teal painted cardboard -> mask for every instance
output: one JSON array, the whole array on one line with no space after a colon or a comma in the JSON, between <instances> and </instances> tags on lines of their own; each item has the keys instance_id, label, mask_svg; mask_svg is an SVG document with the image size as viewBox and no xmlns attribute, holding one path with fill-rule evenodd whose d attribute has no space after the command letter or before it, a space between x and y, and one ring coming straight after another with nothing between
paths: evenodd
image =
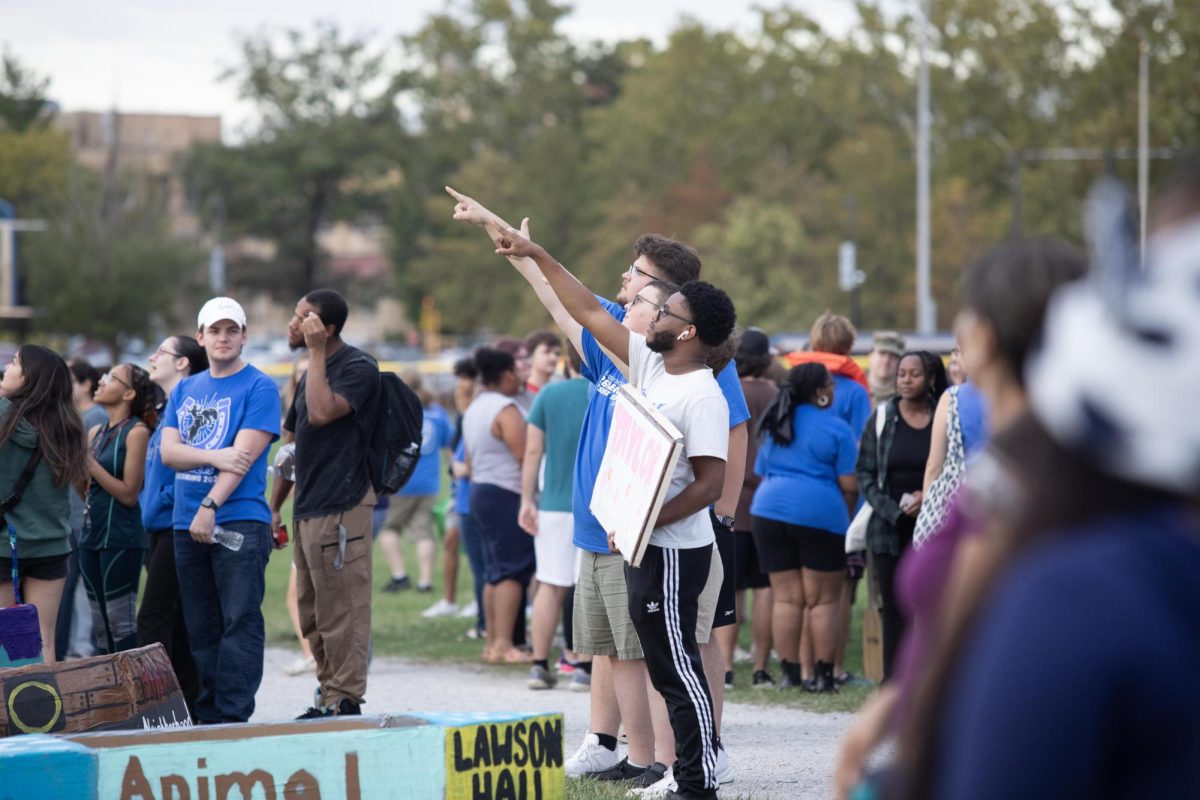
<instances>
[{"instance_id":1,"label":"teal painted cardboard","mask_svg":"<svg viewBox=\"0 0 1200 800\"><path fill-rule=\"evenodd\" d=\"M88 800L94 797L98 771L97 759L91 749L57 737L41 734L32 734L20 737L0 739L0 800L27 800L33 796L41 800Z\"/></svg>"}]
</instances>

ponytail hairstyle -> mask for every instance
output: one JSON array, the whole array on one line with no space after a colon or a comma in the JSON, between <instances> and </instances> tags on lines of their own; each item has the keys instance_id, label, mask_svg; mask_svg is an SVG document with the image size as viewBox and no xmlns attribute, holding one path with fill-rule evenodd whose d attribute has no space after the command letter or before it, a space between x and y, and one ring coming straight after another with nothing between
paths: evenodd
<instances>
[{"instance_id":1,"label":"ponytail hairstyle","mask_svg":"<svg viewBox=\"0 0 1200 800\"><path fill-rule=\"evenodd\" d=\"M38 448L50 468L56 485L65 486L81 481L87 477L86 446L82 420L74 405L72 375L65 362L57 353L39 345L22 345L16 354L25 382L23 387L9 398L14 408L0 424L0 447L9 442L22 418L36 431Z\"/></svg>"},{"instance_id":2,"label":"ponytail hairstyle","mask_svg":"<svg viewBox=\"0 0 1200 800\"><path fill-rule=\"evenodd\" d=\"M831 377L827 368L819 363L805 363L792 368L788 373L786 379L777 395L765 412L760 422L757 434L760 438L767 434L778 443L784 446L790 445L794 439L793 420L795 408L806 403L814 403L817 392L830 383Z\"/></svg>"},{"instance_id":3,"label":"ponytail hairstyle","mask_svg":"<svg viewBox=\"0 0 1200 800\"><path fill-rule=\"evenodd\" d=\"M194 336L174 335L176 345L175 349L179 356L187 359L189 363L189 376L208 370L209 366L207 352L196 340Z\"/></svg>"},{"instance_id":4,"label":"ponytail hairstyle","mask_svg":"<svg viewBox=\"0 0 1200 800\"><path fill-rule=\"evenodd\" d=\"M137 365L128 363L124 365L129 369L131 387L135 394L134 398L130 402L131 414L140 419L152 432L157 425L158 417L158 408L161 391L151 379L148 371Z\"/></svg>"},{"instance_id":5,"label":"ponytail hairstyle","mask_svg":"<svg viewBox=\"0 0 1200 800\"><path fill-rule=\"evenodd\" d=\"M515 371L515 360L513 355L502 350L485 347L480 347L475 351L474 361L484 387L494 387L499 384L504 373L510 371ZM523 349L524 343L518 343Z\"/></svg>"}]
</instances>

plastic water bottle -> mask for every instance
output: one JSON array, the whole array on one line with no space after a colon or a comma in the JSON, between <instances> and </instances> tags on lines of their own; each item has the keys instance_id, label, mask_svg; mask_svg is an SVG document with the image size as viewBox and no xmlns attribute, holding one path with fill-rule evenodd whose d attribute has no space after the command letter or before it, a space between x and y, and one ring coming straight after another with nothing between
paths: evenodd
<instances>
[{"instance_id":1,"label":"plastic water bottle","mask_svg":"<svg viewBox=\"0 0 1200 800\"><path fill-rule=\"evenodd\" d=\"M238 532L226 529L220 526L214 526L213 533L213 541L223 546L232 551L239 551L244 541L244 535Z\"/></svg>"}]
</instances>

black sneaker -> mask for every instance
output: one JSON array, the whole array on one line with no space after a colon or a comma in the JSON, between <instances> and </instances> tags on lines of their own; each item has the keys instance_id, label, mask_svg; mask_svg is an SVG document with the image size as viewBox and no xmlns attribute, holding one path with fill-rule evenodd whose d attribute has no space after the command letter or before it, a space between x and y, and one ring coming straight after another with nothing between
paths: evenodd
<instances>
[{"instance_id":1,"label":"black sneaker","mask_svg":"<svg viewBox=\"0 0 1200 800\"><path fill-rule=\"evenodd\" d=\"M330 711L330 715L335 716L361 715L361 705L354 703L347 698L343 698L339 703L336 709Z\"/></svg>"},{"instance_id":2,"label":"black sneaker","mask_svg":"<svg viewBox=\"0 0 1200 800\"><path fill-rule=\"evenodd\" d=\"M724 678L724 685L725 689L729 690L734 688L734 671L726 671Z\"/></svg>"},{"instance_id":3,"label":"black sneaker","mask_svg":"<svg viewBox=\"0 0 1200 800\"><path fill-rule=\"evenodd\" d=\"M631 780L630 783L635 787L649 787L661 781L665 777L668 767L660 762L654 762L638 777Z\"/></svg>"},{"instance_id":4,"label":"black sneaker","mask_svg":"<svg viewBox=\"0 0 1200 800\"><path fill-rule=\"evenodd\" d=\"M770 673L765 670L757 670L753 673L752 680L752 687L758 689L772 688L776 685Z\"/></svg>"},{"instance_id":5,"label":"black sneaker","mask_svg":"<svg viewBox=\"0 0 1200 800\"><path fill-rule=\"evenodd\" d=\"M308 708L305 712L296 718L298 720L318 719L333 716L332 710L321 707L313 706Z\"/></svg>"},{"instance_id":6,"label":"black sneaker","mask_svg":"<svg viewBox=\"0 0 1200 800\"><path fill-rule=\"evenodd\" d=\"M391 578L387 584L381 590L387 593L394 593L411 588L411 579L407 576L400 578Z\"/></svg>"},{"instance_id":7,"label":"black sneaker","mask_svg":"<svg viewBox=\"0 0 1200 800\"><path fill-rule=\"evenodd\" d=\"M623 758L613 767L603 771L587 773L586 777L596 780L605 781L631 781L641 777L646 771L646 767L636 767L630 764L627 758Z\"/></svg>"},{"instance_id":8,"label":"black sneaker","mask_svg":"<svg viewBox=\"0 0 1200 800\"><path fill-rule=\"evenodd\" d=\"M429 593L433 591L433 586L430 584L418 584L416 587L416 591L419 593Z\"/></svg>"}]
</instances>

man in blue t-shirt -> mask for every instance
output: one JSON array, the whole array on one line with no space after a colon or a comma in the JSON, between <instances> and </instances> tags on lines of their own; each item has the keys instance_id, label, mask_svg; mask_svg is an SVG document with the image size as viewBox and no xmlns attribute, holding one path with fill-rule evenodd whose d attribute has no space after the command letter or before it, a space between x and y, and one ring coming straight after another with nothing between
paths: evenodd
<instances>
[{"instance_id":1,"label":"man in blue t-shirt","mask_svg":"<svg viewBox=\"0 0 1200 800\"><path fill-rule=\"evenodd\" d=\"M647 785L658 782L675 753L665 705L657 699L653 730L648 729L645 664L635 633L628 641L623 633L633 631L626 605L623 558L608 551L607 535L589 510L591 495L607 441L615 393L627 381L623 365L615 365L595 341L564 309L532 260L510 259L584 358L583 375L593 383L575 465L573 506L575 543L583 552L575 602L574 623L580 652L594 655L593 669L605 676L595 682L591 694L592 721L584 745L565 763L567 775L629 780ZM729 407L730 431L724 489L711 514L721 559L712 559L712 579L702 598L702 617L697 636L713 698L714 726L719 735L723 700L725 660L711 628L736 622L734 599L734 565L733 519L744 475L749 414L734 365L730 363L716 376ZM699 277L701 264L695 250L682 243L649 233L635 242L636 259L623 273L616 304L600 298L601 305L633 332L645 333L656 306L666 297L652 296ZM476 201L447 187L456 200L455 219L482 226L495 243L509 226ZM615 751L617 729L623 721L629 740L629 757L619 763ZM718 735L718 776L723 784L733 778ZM584 597L591 584L598 608L590 608ZM600 637L595 643L587 639L592 632ZM599 686L611 686L616 691L602 692ZM522 225L522 233L527 233L527 219Z\"/></svg>"},{"instance_id":2,"label":"man in blue t-shirt","mask_svg":"<svg viewBox=\"0 0 1200 800\"><path fill-rule=\"evenodd\" d=\"M246 339L246 315L239 303L225 296L209 300L199 312L197 339L207 352L210 369L182 380L172 392L163 415L162 462L176 471L174 517L176 563L184 615L201 685L194 712L199 723L245 722L251 717L262 676L265 638L262 611L265 567L272 547L271 516L265 497L268 448L280 433L280 401L274 380L240 358ZM219 528L223 542L214 542Z\"/></svg>"}]
</instances>

